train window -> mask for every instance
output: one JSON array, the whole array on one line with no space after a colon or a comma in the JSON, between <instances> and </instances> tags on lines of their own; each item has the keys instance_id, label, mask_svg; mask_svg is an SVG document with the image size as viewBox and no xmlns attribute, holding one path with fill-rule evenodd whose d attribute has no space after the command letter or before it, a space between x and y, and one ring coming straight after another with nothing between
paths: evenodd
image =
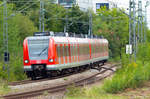
<instances>
[{"instance_id":1,"label":"train window","mask_svg":"<svg viewBox=\"0 0 150 99\"><path fill-rule=\"evenodd\" d=\"M85 54L85 48L83 43L82 45L82 52L84 56Z\"/></svg>"},{"instance_id":2,"label":"train window","mask_svg":"<svg viewBox=\"0 0 150 99\"><path fill-rule=\"evenodd\" d=\"M99 44L97 42L97 53L99 53Z\"/></svg>"},{"instance_id":3,"label":"train window","mask_svg":"<svg viewBox=\"0 0 150 99\"><path fill-rule=\"evenodd\" d=\"M88 56L89 54L89 46L87 42L87 49L86 47L87 51L86 52Z\"/></svg>"},{"instance_id":4,"label":"train window","mask_svg":"<svg viewBox=\"0 0 150 99\"><path fill-rule=\"evenodd\" d=\"M76 49L77 53L76 51L76 56L78 56L78 52L79 54L78 49L78 44L76 44Z\"/></svg>"},{"instance_id":5,"label":"train window","mask_svg":"<svg viewBox=\"0 0 150 99\"><path fill-rule=\"evenodd\" d=\"M57 56L60 57L60 47L61 46L57 45Z\"/></svg>"},{"instance_id":6,"label":"train window","mask_svg":"<svg viewBox=\"0 0 150 99\"><path fill-rule=\"evenodd\" d=\"M96 53L98 53L98 43L96 43Z\"/></svg>"},{"instance_id":7,"label":"train window","mask_svg":"<svg viewBox=\"0 0 150 99\"><path fill-rule=\"evenodd\" d=\"M74 52L74 44L72 44L73 53L73 57L75 53Z\"/></svg>"},{"instance_id":8,"label":"train window","mask_svg":"<svg viewBox=\"0 0 150 99\"><path fill-rule=\"evenodd\" d=\"M73 48L72 50L72 44L70 44L71 56L73 56L73 50L72 52Z\"/></svg>"},{"instance_id":9,"label":"train window","mask_svg":"<svg viewBox=\"0 0 150 99\"><path fill-rule=\"evenodd\" d=\"M81 55L85 55L84 54L83 51L84 53L84 48L82 43L81 45Z\"/></svg>"},{"instance_id":10,"label":"train window","mask_svg":"<svg viewBox=\"0 0 150 99\"><path fill-rule=\"evenodd\" d=\"M60 57L63 57L63 46L64 45L60 46Z\"/></svg>"},{"instance_id":11,"label":"train window","mask_svg":"<svg viewBox=\"0 0 150 99\"><path fill-rule=\"evenodd\" d=\"M74 43L74 56L76 56L76 45Z\"/></svg>"},{"instance_id":12,"label":"train window","mask_svg":"<svg viewBox=\"0 0 150 99\"><path fill-rule=\"evenodd\" d=\"M76 43L76 56L78 56L78 45Z\"/></svg>"},{"instance_id":13,"label":"train window","mask_svg":"<svg viewBox=\"0 0 150 99\"><path fill-rule=\"evenodd\" d=\"M74 48L72 43L72 56L74 56Z\"/></svg>"},{"instance_id":14,"label":"train window","mask_svg":"<svg viewBox=\"0 0 150 99\"><path fill-rule=\"evenodd\" d=\"M95 41L93 44L93 54L95 54Z\"/></svg>"},{"instance_id":15,"label":"train window","mask_svg":"<svg viewBox=\"0 0 150 99\"><path fill-rule=\"evenodd\" d=\"M84 55L86 55L86 49L87 51L86 47L86 44L84 44Z\"/></svg>"},{"instance_id":16,"label":"train window","mask_svg":"<svg viewBox=\"0 0 150 99\"><path fill-rule=\"evenodd\" d=\"M81 51L82 47L81 49L81 44L79 44L79 56L81 56L82 52Z\"/></svg>"},{"instance_id":17,"label":"train window","mask_svg":"<svg viewBox=\"0 0 150 99\"><path fill-rule=\"evenodd\" d=\"M82 50L81 48L82 52L82 55L84 55L84 44L82 44Z\"/></svg>"},{"instance_id":18,"label":"train window","mask_svg":"<svg viewBox=\"0 0 150 99\"><path fill-rule=\"evenodd\" d=\"M67 46L66 44L66 56L69 56L68 44Z\"/></svg>"},{"instance_id":19,"label":"train window","mask_svg":"<svg viewBox=\"0 0 150 99\"><path fill-rule=\"evenodd\" d=\"M95 53L97 53L97 43L95 43Z\"/></svg>"},{"instance_id":20,"label":"train window","mask_svg":"<svg viewBox=\"0 0 150 99\"><path fill-rule=\"evenodd\" d=\"M64 47L64 56L67 56L67 49L65 44Z\"/></svg>"},{"instance_id":21,"label":"train window","mask_svg":"<svg viewBox=\"0 0 150 99\"><path fill-rule=\"evenodd\" d=\"M106 47L104 43L104 53L106 51Z\"/></svg>"},{"instance_id":22,"label":"train window","mask_svg":"<svg viewBox=\"0 0 150 99\"><path fill-rule=\"evenodd\" d=\"M104 44L102 44L102 49L103 47L102 52L104 52Z\"/></svg>"}]
</instances>

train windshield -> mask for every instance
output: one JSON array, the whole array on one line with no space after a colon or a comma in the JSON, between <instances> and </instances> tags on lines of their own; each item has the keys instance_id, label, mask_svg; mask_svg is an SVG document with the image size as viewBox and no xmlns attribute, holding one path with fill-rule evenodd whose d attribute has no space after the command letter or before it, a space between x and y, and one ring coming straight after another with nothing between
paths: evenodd
<instances>
[{"instance_id":1,"label":"train windshield","mask_svg":"<svg viewBox=\"0 0 150 99\"><path fill-rule=\"evenodd\" d=\"M29 56L30 60L44 60L48 59L48 51L49 39L29 39L28 42Z\"/></svg>"}]
</instances>

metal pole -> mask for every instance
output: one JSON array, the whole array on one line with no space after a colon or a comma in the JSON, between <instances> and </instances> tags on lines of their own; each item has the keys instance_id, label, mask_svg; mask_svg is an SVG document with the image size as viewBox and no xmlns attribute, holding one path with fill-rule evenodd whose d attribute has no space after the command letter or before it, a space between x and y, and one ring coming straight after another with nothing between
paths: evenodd
<instances>
[{"instance_id":1,"label":"metal pole","mask_svg":"<svg viewBox=\"0 0 150 99\"><path fill-rule=\"evenodd\" d=\"M142 7L142 0L139 0L140 6L140 10L139 8L140 12L139 10L140 15L140 19L141 29L141 44L143 41L143 28L142 30L143 26L143 20Z\"/></svg>"},{"instance_id":2,"label":"metal pole","mask_svg":"<svg viewBox=\"0 0 150 99\"><path fill-rule=\"evenodd\" d=\"M143 22L142 16L143 18L142 11L142 1L140 0L138 0L138 38L139 36L140 35L140 41L142 44L143 40L143 28L142 30L143 26L143 24L142 20ZM140 33L140 34L139 34L139 33Z\"/></svg>"},{"instance_id":3,"label":"metal pole","mask_svg":"<svg viewBox=\"0 0 150 99\"><path fill-rule=\"evenodd\" d=\"M93 20L91 11L91 7L88 8L90 8L89 11L89 32L88 34L91 38L92 34L93 36L92 31L93 33L92 28L92 20ZM90 0L89 1L89 7L90 5Z\"/></svg>"},{"instance_id":4,"label":"metal pole","mask_svg":"<svg viewBox=\"0 0 150 99\"><path fill-rule=\"evenodd\" d=\"M141 17L141 20L140 20L141 21L140 23L141 23L141 43L143 43L143 18ZM143 16L143 15L142 15Z\"/></svg>"},{"instance_id":5,"label":"metal pole","mask_svg":"<svg viewBox=\"0 0 150 99\"><path fill-rule=\"evenodd\" d=\"M45 13L44 8L44 1L42 1L42 21L43 29L43 33L45 31L44 22Z\"/></svg>"},{"instance_id":6,"label":"metal pole","mask_svg":"<svg viewBox=\"0 0 150 99\"><path fill-rule=\"evenodd\" d=\"M133 44L131 42L131 35L132 31L131 28L132 30L131 19L131 0L129 2L129 45Z\"/></svg>"},{"instance_id":7,"label":"metal pole","mask_svg":"<svg viewBox=\"0 0 150 99\"><path fill-rule=\"evenodd\" d=\"M145 22L144 35L144 42L146 42L147 30L147 7L145 5Z\"/></svg>"},{"instance_id":8,"label":"metal pole","mask_svg":"<svg viewBox=\"0 0 150 99\"><path fill-rule=\"evenodd\" d=\"M141 40L140 29L140 0L138 0L138 28L137 41L139 42Z\"/></svg>"},{"instance_id":9,"label":"metal pole","mask_svg":"<svg viewBox=\"0 0 150 99\"><path fill-rule=\"evenodd\" d=\"M145 31L144 36L144 41L146 41L147 36L146 38L147 34L147 6L149 6L150 5L150 1L147 1L145 7L145 27L144 31L145 29L144 33Z\"/></svg>"},{"instance_id":10,"label":"metal pole","mask_svg":"<svg viewBox=\"0 0 150 99\"><path fill-rule=\"evenodd\" d=\"M145 24L144 29L144 42L146 42L146 38L147 26L147 9L145 5L145 21L144 26Z\"/></svg>"},{"instance_id":11,"label":"metal pole","mask_svg":"<svg viewBox=\"0 0 150 99\"><path fill-rule=\"evenodd\" d=\"M9 57L8 44L8 27L7 18L8 20L7 13L7 0L3 0L4 4L3 15L3 22L4 20L3 25L3 40L4 54L4 69L7 68L8 78L9 81Z\"/></svg>"},{"instance_id":12,"label":"metal pole","mask_svg":"<svg viewBox=\"0 0 150 99\"><path fill-rule=\"evenodd\" d=\"M132 29L131 31L132 27L132 23L131 20L132 22L131 15L131 7L132 3L131 0L129 0L129 45L132 45L132 39L131 41L132 35ZM131 55L129 55L129 61L131 61Z\"/></svg>"},{"instance_id":13,"label":"metal pole","mask_svg":"<svg viewBox=\"0 0 150 99\"><path fill-rule=\"evenodd\" d=\"M41 26L42 22L40 21L42 21L41 17L42 9L41 11L42 7L42 1L40 0L40 6L39 19L39 32L41 32Z\"/></svg>"},{"instance_id":14,"label":"metal pole","mask_svg":"<svg viewBox=\"0 0 150 99\"><path fill-rule=\"evenodd\" d=\"M135 23L136 19L136 13L135 4L135 0L133 0L133 30L134 42L134 60L136 63L136 46L137 48L136 43L136 21Z\"/></svg>"}]
</instances>

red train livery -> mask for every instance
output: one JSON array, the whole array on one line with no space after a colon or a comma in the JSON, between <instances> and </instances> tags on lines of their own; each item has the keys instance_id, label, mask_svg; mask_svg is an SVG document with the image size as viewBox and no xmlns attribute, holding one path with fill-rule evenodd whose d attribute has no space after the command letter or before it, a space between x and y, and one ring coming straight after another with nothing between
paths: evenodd
<instances>
[{"instance_id":1,"label":"red train livery","mask_svg":"<svg viewBox=\"0 0 150 99\"><path fill-rule=\"evenodd\" d=\"M81 66L85 66L90 65L94 63L98 62L98 63L107 61L108 57L109 59L108 48L108 42L106 39L86 38L65 37L61 37L43 36L34 36L32 37L27 37L24 41L23 45L24 65L24 70L28 76L28 77L32 77L30 78L35 79L36 77L48 75L48 73L50 73L54 71L61 71L65 69L78 67Z\"/></svg>"}]
</instances>

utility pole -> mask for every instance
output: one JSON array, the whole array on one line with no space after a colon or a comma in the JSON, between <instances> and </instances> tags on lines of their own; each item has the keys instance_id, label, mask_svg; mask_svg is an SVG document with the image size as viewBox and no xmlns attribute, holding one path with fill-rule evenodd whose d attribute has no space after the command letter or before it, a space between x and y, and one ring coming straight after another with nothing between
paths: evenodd
<instances>
[{"instance_id":1,"label":"utility pole","mask_svg":"<svg viewBox=\"0 0 150 99\"><path fill-rule=\"evenodd\" d=\"M145 20L144 27L144 42L146 42L146 38L147 28L147 8L145 4L145 18L144 22Z\"/></svg>"},{"instance_id":2,"label":"utility pole","mask_svg":"<svg viewBox=\"0 0 150 99\"><path fill-rule=\"evenodd\" d=\"M44 9L45 11L44 6L44 1L42 0L40 0L40 9L39 22L39 31L42 32L40 31L44 32L45 31L44 28L45 30L44 23L45 12Z\"/></svg>"},{"instance_id":3,"label":"utility pole","mask_svg":"<svg viewBox=\"0 0 150 99\"><path fill-rule=\"evenodd\" d=\"M93 20L91 11L89 9L89 35L92 36L93 35L92 32L93 32L92 29L92 20Z\"/></svg>"},{"instance_id":4,"label":"utility pole","mask_svg":"<svg viewBox=\"0 0 150 99\"><path fill-rule=\"evenodd\" d=\"M136 57L137 45L136 29L136 9L135 4L136 6L135 0L130 0L129 3L129 44L131 44L133 49L132 48L134 56L134 61L136 61Z\"/></svg>"},{"instance_id":5,"label":"utility pole","mask_svg":"<svg viewBox=\"0 0 150 99\"><path fill-rule=\"evenodd\" d=\"M133 0L133 36L134 40L133 38L134 44L133 42L134 46L134 61L136 61L136 51L137 49L136 40L137 42L136 37L136 11L135 4L136 6L135 0Z\"/></svg>"},{"instance_id":6,"label":"utility pole","mask_svg":"<svg viewBox=\"0 0 150 99\"><path fill-rule=\"evenodd\" d=\"M143 21L142 8L142 1L140 0L138 0L138 41L139 39L142 44L143 41Z\"/></svg>"},{"instance_id":7,"label":"utility pole","mask_svg":"<svg viewBox=\"0 0 150 99\"><path fill-rule=\"evenodd\" d=\"M4 67L3 65L4 71L6 67L7 68L8 78L9 80L9 57L8 44L8 25L7 21L8 17L7 12L7 0L3 0L4 4L3 15L3 44L4 50L3 48L4 52Z\"/></svg>"},{"instance_id":8,"label":"utility pole","mask_svg":"<svg viewBox=\"0 0 150 99\"><path fill-rule=\"evenodd\" d=\"M147 7L150 5L150 1L146 1L145 10L145 22L144 35L144 40L146 43L147 30Z\"/></svg>"},{"instance_id":9,"label":"utility pole","mask_svg":"<svg viewBox=\"0 0 150 99\"><path fill-rule=\"evenodd\" d=\"M131 8L132 4L131 0L129 0L129 45L132 45L132 29L131 31L132 27L132 23L131 20L132 22L131 13Z\"/></svg>"},{"instance_id":10,"label":"utility pole","mask_svg":"<svg viewBox=\"0 0 150 99\"><path fill-rule=\"evenodd\" d=\"M93 35L92 31L93 33L92 28L93 30L92 25L93 19L91 10L90 3L93 3L91 2L90 1L90 0L89 1L89 31L88 35L91 37Z\"/></svg>"}]
</instances>

